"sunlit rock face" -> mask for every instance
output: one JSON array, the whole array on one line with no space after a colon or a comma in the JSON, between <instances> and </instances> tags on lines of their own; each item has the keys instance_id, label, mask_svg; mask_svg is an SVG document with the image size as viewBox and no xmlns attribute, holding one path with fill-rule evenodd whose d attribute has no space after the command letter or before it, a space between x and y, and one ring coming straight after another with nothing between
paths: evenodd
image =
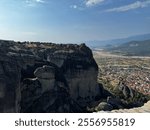
<instances>
[{"instance_id":1,"label":"sunlit rock face","mask_svg":"<svg viewBox=\"0 0 150 130\"><path fill-rule=\"evenodd\" d=\"M0 40L0 112L83 112L85 107L91 102L94 102L97 96L101 96L99 88L97 81L98 67L93 57L92 52L85 44L78 45L66 44L40 43L21 42L5 41Z\"/></svg>"}]
</instances>

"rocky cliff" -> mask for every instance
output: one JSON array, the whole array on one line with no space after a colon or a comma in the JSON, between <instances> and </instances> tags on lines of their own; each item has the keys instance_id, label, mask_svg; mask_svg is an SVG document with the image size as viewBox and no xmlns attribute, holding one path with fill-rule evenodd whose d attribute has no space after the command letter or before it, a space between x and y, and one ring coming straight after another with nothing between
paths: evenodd
<instances>
[{"instance_id":1,"label":"rocky cliff","mask_svg":"<svg viewBox=\"0 0 150 130\"><path fill-rule=\"evenodd\" d=\"M93 57L91 50L84 44L78 45L66 44L62 44L27 42L21 42L7 41L1 40L0 43L0 112L81 112L85 112L85 108L93 102L99 97L103 97L100 87L97 82L98 67Z\"/></svg>"}]
</instances>

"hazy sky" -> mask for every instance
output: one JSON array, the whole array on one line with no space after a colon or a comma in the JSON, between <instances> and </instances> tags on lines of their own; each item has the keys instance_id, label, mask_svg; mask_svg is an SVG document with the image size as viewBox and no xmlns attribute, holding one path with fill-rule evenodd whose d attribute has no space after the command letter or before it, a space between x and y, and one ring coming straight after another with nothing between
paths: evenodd
<instances>
[{"instance_id":1,"label":"hazy sky","mask_svg":"<svg viewBox=\"0 0 150 130\"><path fill-rule=\"evenodd\" d=\"M8 39L26 41L40 41L63 42L78 42L90 40L104 40L118 38L126 37L139 34L143 34L150 33L150 0L0 0L0 39Z\"/></svg>"}]
</instances>

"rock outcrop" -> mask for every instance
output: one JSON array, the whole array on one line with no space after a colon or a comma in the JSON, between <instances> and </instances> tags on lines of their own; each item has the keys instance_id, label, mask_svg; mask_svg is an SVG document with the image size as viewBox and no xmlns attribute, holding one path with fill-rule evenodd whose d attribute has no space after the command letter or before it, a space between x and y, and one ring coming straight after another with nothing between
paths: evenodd
<instances>
[{"instance_id":1,"label":"rock outcrop","mask_svg":"<svg viewBox=\"0 0 150 130\"><path fill-rule=\"evenodd\" d=\"M127 85L123 83L125 82L120 82L118 86L118 88L123 94L126 99L131 97L132 99L134 96L133 88L132 90L130 87L126 86Z\"/></svg>"},{"instance_id":2,"label":"rock outcrop","mask_svg":"<svg viewBox=\"0 0 150 130\"><path fill-rule=\"evenodd\" d=\"M92 52L85 44L78 45L66 44L41 43L31 42L20 42L8 41L0 40L0 112L81 112L85 111L85 108L97 99L97 97L103 97L100 87L97 82L98 67L93 57Z\"/></svg>"},{"instance_id":3,"label":"rock outcrop","mask_svg":"<svg viewBox=\"0 0 150 130\"><path fill-rule=\"evenodd\" d=\"M96 111L101 111L102 110L109 111L113 110L113 106L110 104L105 102L101 102L96 108Z\"/></svg>"},{"instance_id":4,"label":"rock outcrop","mask_svg":"<svg viewBox=\"0 0 150 130\"><path fill-rule=\"evenodd\" d=\"M98 111L101 113L150 113L150 101L149 101L146 103L141 107L134 108L128 109L123 109L108 111Z\"/></svg>"}]
</instances>

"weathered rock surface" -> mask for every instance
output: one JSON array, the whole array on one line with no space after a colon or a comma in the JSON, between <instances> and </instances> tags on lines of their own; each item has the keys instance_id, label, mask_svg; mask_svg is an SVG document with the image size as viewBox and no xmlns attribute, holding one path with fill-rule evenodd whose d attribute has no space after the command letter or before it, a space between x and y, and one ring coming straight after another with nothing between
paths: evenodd
<instances>
[{"instance_id":1,"label":"weathered rock surface","mask_svg":"<svg viewBox=\"0 0 150 130\"><path fill-rule=\"evenodd\" d=\"M84 44L79 45L65 44L42 43L28 42L20 42L8 41L0 40L0 112L81 112L85 111L85 107L87 107L90 103L95 101L96 97L102 97L102 93L97 82L98 67L93 57L91 50Z\"/></svg>"},{"instance_id":2,"label":"weathered rock surface","mask_svg":"<svg viewBox=\"0 0 150 130\"><path fill-rule=\"evenodd\" d=\"M141 107L134 108L130 109L123 109L108 111L98 111L101 113L105 112L105 113L109 112L107 113L150 113L150 101L149 101L146 103Z\"/></svg>"},{"instance_id":3,"label":"weathered rock surface","mask_svg":"<svg viewBox=\"0 0 150 130\"><path fill-rule=\"evenodd\" d=\"M96 108L96 111L102 111L100 110L111 111L113 108L114 107L110 104L105 102L101 102Z\"/></svg>"},{"instance_id":4,"label":"weathered rock surface","mask_svg":"<svg viewBox=\"0 0 150 130\"><path fill-rule=\"evenodd\" d=\"M133 91L130 87L126 86L123 82L120 82L118 86L118 88L121 92L122 90L122 92L126 99L127 98L131 98L129 97L133 98L134 96Z\"/></svg>"}]
</instances>

